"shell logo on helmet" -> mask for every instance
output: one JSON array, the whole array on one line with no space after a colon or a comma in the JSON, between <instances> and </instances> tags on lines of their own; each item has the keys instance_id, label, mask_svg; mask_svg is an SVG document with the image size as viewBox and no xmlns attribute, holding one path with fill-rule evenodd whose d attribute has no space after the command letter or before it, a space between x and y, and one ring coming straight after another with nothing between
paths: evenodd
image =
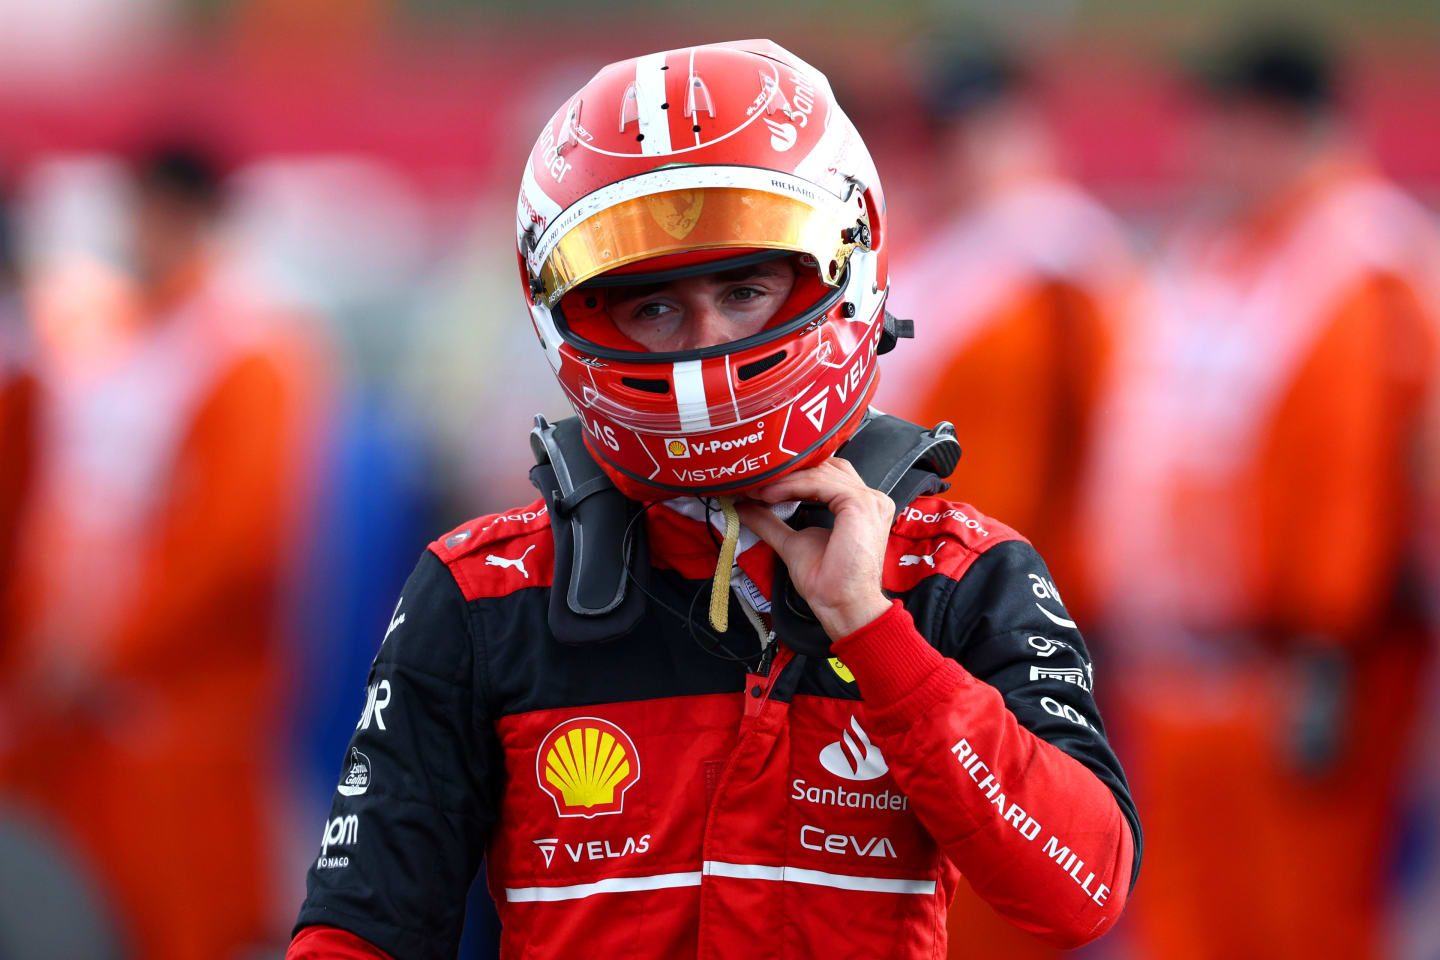
<instances>
[{"instance_id":1,"label":"shell logo on helmet","mask_svg":"<svg viewBox=\"0 0 1440 960\"><path fill-rule=\"evenodd\" d=\"M640 760L633 741L621 728L609 721L593 717L580 717L563 722L550 731L539 745L536 763L537 781L541 789L552 797L559 817L589 817L622 812L625 793L640 778Z\"/></svg>"},{"instance_id":2,"label":"shell logo on helmet","mask_svg":"<svg viewBox=\"0 0 1440 960\"><path fill-rule=\"evenodd\" d=\"M877 354L889 285L883 196L873 162L822 73L772 42L749 40L669 50L607 65L551 115L527 160L517 210L517 244L524 291L537 334L563 391L588 426L601 416L606 430L588 432L587 449L624 495L639 500L742 492L827 457L857 429L877 386ZM665 284L697 274L748 267L776 257L792 257L797 275L790 297L760 332L737 341L673 353L649 353L620 334L603 307L605 289L623 285ZM773 425L738 458L725 446L761 418ZM691 469L663 469L668 461L699 458Z\"/></svg>"}]
</instances>

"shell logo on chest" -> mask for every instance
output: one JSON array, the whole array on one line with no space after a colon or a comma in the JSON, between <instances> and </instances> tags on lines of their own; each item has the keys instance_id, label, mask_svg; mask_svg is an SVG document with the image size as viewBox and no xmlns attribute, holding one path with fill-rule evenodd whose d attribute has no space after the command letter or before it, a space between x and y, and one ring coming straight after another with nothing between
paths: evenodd
<instances>
[{"instance_id":1,"label":"shell logo on chest","mask_svg":"<svg viewBox=\"0 0 1440 960\"><path fill-rule=\"evenodd\" d=\"M622 812L625 792L640 778L640 763L638 753L632 740L622 729L609 721L593 717L580 717L565 721L550 731L541 742L536 759L537 782L540 788L553 798L559 817L589 817Z\"/></svg>"}]
</instances>

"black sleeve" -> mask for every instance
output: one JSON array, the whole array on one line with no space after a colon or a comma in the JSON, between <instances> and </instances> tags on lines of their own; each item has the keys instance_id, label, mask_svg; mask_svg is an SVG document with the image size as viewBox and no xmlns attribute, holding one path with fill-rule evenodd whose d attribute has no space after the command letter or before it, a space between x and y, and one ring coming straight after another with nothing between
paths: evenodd
<instances>
[{"instance_id":1,"label":"black sleeve","mask_svg":"<svg viewBox=\"0 0 1440 960\"><path fill-rule=\"evenodd\" d=\"M1138 877L1143 842L1138 814L1119 760L1109 744L1093 695L1094 669L1080 633L1066 611L1045 564L1036 551L1024 541L1006 541L983 553L955 586L943 613L940 651L960 662L973 676L998 689L1021 726L1070 755L1095 774L1114 795L1132 831L1135 852L1131 886Z\"/></svg>"},{"instance_id":2,"label":"black sleeve","mask_svg":"<svg viewBox=\"0 0 1440 960\"><path fill-rule=\"evenodd\" d=\"M482 704L479 664L465 601L445 564L427 551L409 577L367 681L367 702L348 748L316 856L307 875L307 895L294 929L323 924L352 932L400 960L454 960L463 924L466 893L478 869L496 814L496 785L502 769L498 744Z\"/></svg>"}]
</instances>

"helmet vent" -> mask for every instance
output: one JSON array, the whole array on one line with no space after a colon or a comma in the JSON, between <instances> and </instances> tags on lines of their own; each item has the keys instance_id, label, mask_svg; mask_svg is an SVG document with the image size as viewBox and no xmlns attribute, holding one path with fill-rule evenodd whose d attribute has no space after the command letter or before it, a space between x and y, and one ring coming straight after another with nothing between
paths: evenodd
<instances>
[{"instance_id":1,"label":"helmet vent","mask_svg":"<svg viewBox=\"0 0 1440 960\"><path fill-rule=\"evenodd\" d=\"M662 379L626 377L621 378L624 385L640 391L658 394L668 394L670 390L669 381Z\"/></svg>"},{"instance_id":2,"label":"helmet vent","mask_svg":"<svg viewBox=\"0 0 1440 960\"><path fill-rule=\"evenodd\" d=\"M696 117L698 122L698 114L702 112L707 113L711 120L715 118L716 112L707 87L705 83L699 76L692 73L689 79L686 101L683 113L685 117Z\"/></svg>"},{"instance_id":3,"label":"helmet vent","mask_svg":"<svg viewBox=\"0 0 1440 960\"><path fill-rule=\"evenodd\" d=\"M739 366L737 371L739 379L742 381L750 379L774 367L783 361L786 356L786 352L782 350L759 360Z\"/></svg>"}]
</instances>

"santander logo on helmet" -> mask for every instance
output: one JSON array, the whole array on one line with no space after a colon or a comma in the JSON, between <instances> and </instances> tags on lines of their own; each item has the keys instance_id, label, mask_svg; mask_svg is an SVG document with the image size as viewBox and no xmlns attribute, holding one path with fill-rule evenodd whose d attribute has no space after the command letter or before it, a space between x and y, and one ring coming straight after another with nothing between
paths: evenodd
<instances>
[{"instance_id":1,"label":"santander logo on helmet","mask_svg":"<svg viewBox=\"0 0 1440 960\"><path fill-rule=\"evenodd\" d=\"M709 44L660 52L608 65L558 107L541 131L526 162L517 207L517 255L531 317L548 361L582 423L591 455L626 495L641 500L740 492L827 457L856 430L875 390L888 280L883 197L872 159L821 73L769 40ZM775 257L791 257L797 278L790 296L759 332L732 342L682 352L652 353L622 335L605 311L606 290L752 266Z\"/></svg>"},{"instance_id":2,"label":"santander logo on helmet","mask_svg":"<svg viewBox=\"0 0 1440 960\"><path fill-rule=\"evenodd\" d=\"M796 127L789 123L782 123L766 118L765 122L772 134L771 141L772 148L778 152L785 152L795 145L798 135Z\"/></svg>"}]
</instances>

